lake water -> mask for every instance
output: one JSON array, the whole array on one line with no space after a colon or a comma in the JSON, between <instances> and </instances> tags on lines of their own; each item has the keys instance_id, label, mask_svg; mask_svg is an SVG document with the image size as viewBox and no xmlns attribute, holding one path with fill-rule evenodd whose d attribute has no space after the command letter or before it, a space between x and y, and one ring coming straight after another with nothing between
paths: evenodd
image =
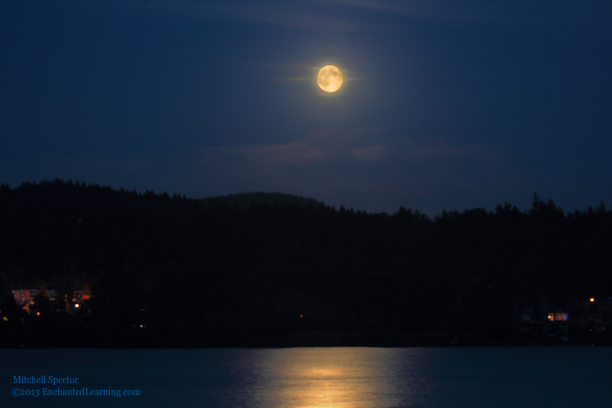
<instances>
[{"instance_id":1,"label":"lake water","mask_svg":"<svg viewBox=\"0 0 612 408\"><path fill-rule=\"evenodd\" d=\"M348 347L341 348L120 350L81 349L35 350L0 350L0 406L5 407L182 407L274 408L279 407L321 408L460 407L591 407L612 406L612 348L595 347L573 348L383 348ZM14 388L34 390L80 389L97 390L139 390L140 396L11 396ZM77 384L14 384L14 376L41 377L78 377Z\"/></svg>"}]
</instances>

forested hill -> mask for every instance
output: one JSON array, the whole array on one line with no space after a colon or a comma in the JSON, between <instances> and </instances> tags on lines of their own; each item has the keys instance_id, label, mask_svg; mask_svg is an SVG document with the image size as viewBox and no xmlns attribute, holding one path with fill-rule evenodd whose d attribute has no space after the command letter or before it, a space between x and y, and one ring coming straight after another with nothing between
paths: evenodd
<instances>
[{"instance_id":1,"label":"forested hill","mask_svg":"<svg viewBox=\"0 0 612 408\"><path fill-rule=\"evenodd\" d=\"M242 209L247 209L252 205L262 204L273 205L277 205L281 206L287 204L295 204L304 207L309 205L314 206L323 206L324 204L314 199L297 196L293 195L283 194L279 192L275 193L252 192L250 193L243 193L224 196L213 197L202 199L202 201L206 206L224 203L230 207L234 207Z\"/></svg>"},{"instance_id":2,"label":"forested hill","mask_svg":"<svg viewBox=\"0 0 612 408\"><path fill-rule=\"evenodd\" d=\"M513 341L512 316L518 303L543 297L566 302L612 295L612 212L604 207L566 214L553 204L534 197L532 208L524 213L507 203L491 212L480 209L442 214L434 219L401 207L394 215L368 213L294 201L281 205L257 204L232 206L222 200L197 200L175 195L133 192L57 180L16 187L0 186L0 309L8 319L0 322L0 331L26 345L151 346L256 346L308 344L421 344L452 336L490 344ZM65 336L64 328L73 323L61 307L35 305L41 316L20 317L8 291L32 286L52 288L69 299L76 286L90 286L92 297L78 315L79 335Z\"/></svg>"}]
</instances>

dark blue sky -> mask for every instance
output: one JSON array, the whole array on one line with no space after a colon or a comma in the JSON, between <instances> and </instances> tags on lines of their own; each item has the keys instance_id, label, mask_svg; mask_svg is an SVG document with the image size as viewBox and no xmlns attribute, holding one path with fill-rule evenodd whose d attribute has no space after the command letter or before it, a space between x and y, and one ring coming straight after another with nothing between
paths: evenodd
<instances>
[{"instance_id":1,"label":"dark blue sky","mask_svg":"<svg viewBox=\"0 0 612 408\"><path fill-rule=\"evenodd\" d=\"M62 178L131 189L184 194L194 198L254 191L281 192L315 198L331 205L392 214L402 205L433 216L446 209L492 208L507 201L525 211L530 207L534 191L567 211L612 203L612 2L591 0L467 0L365 0L257 1L117 0L48 2L20 0L3 2L0 8L0 182L15 187L25 181ZM315 75L319 68L330 63L341 67L347 80L339 92L328 95L316 87Z\"/></svg>"}]
</instances>

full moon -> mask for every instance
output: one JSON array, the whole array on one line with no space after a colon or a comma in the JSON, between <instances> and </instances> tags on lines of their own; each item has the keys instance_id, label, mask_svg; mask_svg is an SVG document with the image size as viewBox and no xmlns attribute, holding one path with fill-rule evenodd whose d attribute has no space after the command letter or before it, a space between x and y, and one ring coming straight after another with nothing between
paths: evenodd
<instances>
[{"instance_id":1,"label":"full moon","mask_svg":"<svg viewBox=\"0 0 612 408\"><path fill-rule=\"evenodd\" d=\"M339 68L335 66L331 65L327 65L320 69L317 76L317 82L319 86L323 91L331 93L335 92L339 90L343 83L343 75Z\"/></svg>"}]
</instances>

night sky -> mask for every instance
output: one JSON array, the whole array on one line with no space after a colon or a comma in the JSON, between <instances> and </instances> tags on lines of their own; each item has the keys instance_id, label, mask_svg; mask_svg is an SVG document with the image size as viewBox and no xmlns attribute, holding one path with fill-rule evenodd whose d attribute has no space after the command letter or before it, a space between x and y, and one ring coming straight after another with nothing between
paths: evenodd
<instances>
[{"instance_id":1,"label":"night sky","mask_svg":"<svg viewBox=\"0 0 612 408\"><path fill-rule=\"evenodd\" d=\"M177 0L7 1L0 6L0 183L16 187L25 181L61 178L132 190L177 193L196 198L255 191L278 192L314 198L330 205L391 214L403 206L434 216L444 210L493 209L507 201L524 211L530 208L534 192L543 200L551 199L566 212L612 202L612 2L592 0L412 0L211 1ZM342 69L346 81L338 93L325 93L316 86L316 71L330 63Z\"/></svg>"}]
</instances>

